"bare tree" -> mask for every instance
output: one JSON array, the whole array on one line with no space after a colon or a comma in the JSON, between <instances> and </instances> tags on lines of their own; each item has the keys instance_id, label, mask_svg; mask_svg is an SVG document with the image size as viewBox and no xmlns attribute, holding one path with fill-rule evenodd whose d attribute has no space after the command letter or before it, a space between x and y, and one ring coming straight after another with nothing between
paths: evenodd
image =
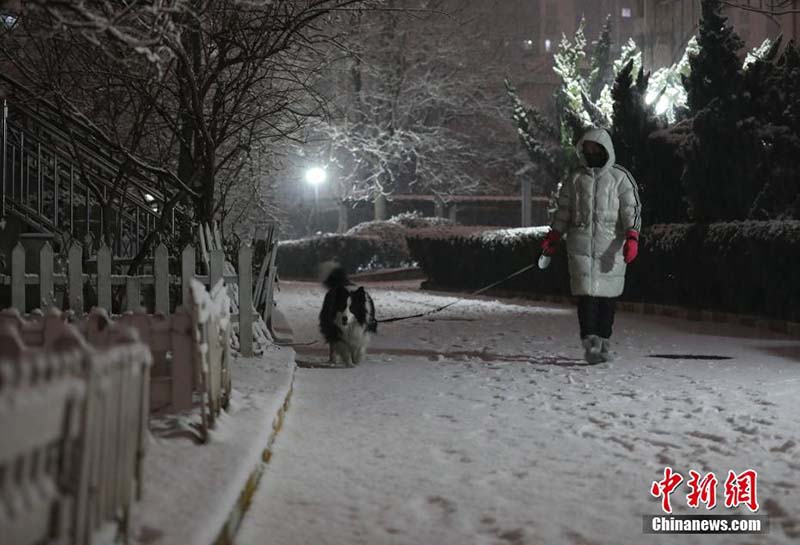
<instances>
[{"instance_id":1,"label":"bare tree","mask_svg":"<svg viewBox=\"0 0 800 545\"><path fill-rule=\"evenodd\" d=\"M800 13L800 6L797 0L762 0L756 5L751 4L749 1L745 3L740 0L723 0L722 3L730 7L761 14L771 17L778 17L784 15Z\"/></svg>"},{"instance_id":2,"label":"bare tree","mask_svg":"<svg viewBox=\"0 0 800 545\"><path fill-rule=\"evenodd\" d=\"M504 149L502 137L491 138L504 131L507 105L503 99L501 74L492 74L492 43L481 29L481 21L475 17L474 3L439 1L429 2L404 2L407 12L392 11L395 2L388 2L386 11L352 14L344 53L332 62L330 83L326 91L333 98L330 116L317 128L323 136L328 161L333 165L340 198L374 200L378 218L383 214L384 199L394 191L434 193L442 195L490 190L491 171L502 162L508 171L517 149L514 141Z\"/></svg>"},{"instance_id":3,"label":"bare tree","mask_svg":"<svg viewBox=\"0 0 800 545\"><path fill-rule=\"evenodd\" d=\"M44 14L53 31L68 30L80 33L82 37L98 47L110 42L143 56L150 62L160 64L168 60L172 54L166 42L177 40L181 28L175 24L175 18L187 11L188 0L134 0L127 2L109 2L94 0L3 0L0 4L0 9L15 18L24 18L29 15Z\"/></svg>"},{"instance_id":4,"label":"bare tree","mask_svg":"<svg viewBox=\"0 0 800 545\"><path fill-rule=\"evenodd\" d=\"M162 165L162 180L171 186L172 207L185 198L193 211L196 222L224 219L226 204L240 180L251 185L255 150L263 157L270 154L270 145L301 136L306 121L320 112L323 102L315 86L322 58L321 49L334 40L335 19L379 4L379 0L282 0L266 1L214 0L132 3L141 9L158 7L160 27L171 31L159 33L158 42L168 54L160 55L156 64L149 55L141 55L136 43L123 38L126 18L97 9L107 3L77 2L78 10L59 2L22 16L13 47L3 48L8 60L16 67L17 73L43 96L55 98L66 111L92 125L133 158L143 157L146 165ZM167 231L168 223L162 222L156 231ZM79 31L83 20L91 32Z\"/></svg>"}]
</instances>

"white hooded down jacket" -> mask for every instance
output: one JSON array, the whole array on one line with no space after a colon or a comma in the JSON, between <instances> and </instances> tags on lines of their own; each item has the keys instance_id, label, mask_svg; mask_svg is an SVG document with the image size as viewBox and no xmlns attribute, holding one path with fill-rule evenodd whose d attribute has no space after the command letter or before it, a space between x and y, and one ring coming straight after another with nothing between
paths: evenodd
<instances>
[{"instance_id":1,"label":"white hooded down jacket","mask_svg":"<svg viewBox=\"0 0 800 545\"><path fill-rule=\"evenodd\" d=\"M615 154L610 135L604 129L590 129L577 144L577 149L582 165L562 186L558 199L558 207L552 228L566 236L572 294L576 296L619 297L624 289L626 269L622 251L627 230L641 230L641 205L636 184L630 172L615 164ZM601 168L589 168L582 153L584 141L593 141L603 146L608 154L608 161Z\"/></svg>"}]
</instances>

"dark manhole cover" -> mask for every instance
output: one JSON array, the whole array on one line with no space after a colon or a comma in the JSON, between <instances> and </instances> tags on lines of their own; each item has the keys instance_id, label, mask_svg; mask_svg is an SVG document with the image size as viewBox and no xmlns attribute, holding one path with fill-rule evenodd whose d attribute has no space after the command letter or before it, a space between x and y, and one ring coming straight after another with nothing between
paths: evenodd
<instances>
[{"instance_id":1,"label":"dark manhole cover","mask_svg":"<svg viewBox=\"0 0 800 545\"><path fill-rule=\"evenodd\" d=\"M715 355L682 354L655 354L648 356L651 358L658 358L680 360L707 360L711 361L726 360L734 359L732 357Z\"/></svg>"}]
</instances>

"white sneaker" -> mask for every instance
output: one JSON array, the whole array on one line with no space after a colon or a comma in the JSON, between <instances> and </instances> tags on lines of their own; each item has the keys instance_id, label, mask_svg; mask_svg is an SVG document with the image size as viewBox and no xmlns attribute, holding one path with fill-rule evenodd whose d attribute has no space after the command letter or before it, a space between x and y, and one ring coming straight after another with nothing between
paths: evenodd
<instances>
[{"instance_id":1,"label":"white sneaker","mask_svg":"<svg viewBox=\"0 0 800 545\"><path fill-rule=\"evenodd\" d=\"M583 341L583 345L585 349L585 353L584 358L587 363L592 365L600 363L604 361L601 352L603 344L601 338L595 335L588 335Z\"/></svg>"}]
</instances>

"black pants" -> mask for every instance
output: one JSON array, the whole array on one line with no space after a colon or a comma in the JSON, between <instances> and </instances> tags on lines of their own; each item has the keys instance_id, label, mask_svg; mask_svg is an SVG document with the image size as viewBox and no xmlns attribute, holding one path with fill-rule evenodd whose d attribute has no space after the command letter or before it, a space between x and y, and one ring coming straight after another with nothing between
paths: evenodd
<instances>
[{"instance_id":1,"label":"black pants","mask_svg":"<svg viewBox=\"0 0 800 545\"><path fill-rule=\"evenodd\" d=\"M616 299L612 298L608 298L585 296L581 296L578 300L578 313L580 328L580 333L582 340L590 335L596 335L607 339L611 337L614 320Z\"/></svg>"}]
</instances>

